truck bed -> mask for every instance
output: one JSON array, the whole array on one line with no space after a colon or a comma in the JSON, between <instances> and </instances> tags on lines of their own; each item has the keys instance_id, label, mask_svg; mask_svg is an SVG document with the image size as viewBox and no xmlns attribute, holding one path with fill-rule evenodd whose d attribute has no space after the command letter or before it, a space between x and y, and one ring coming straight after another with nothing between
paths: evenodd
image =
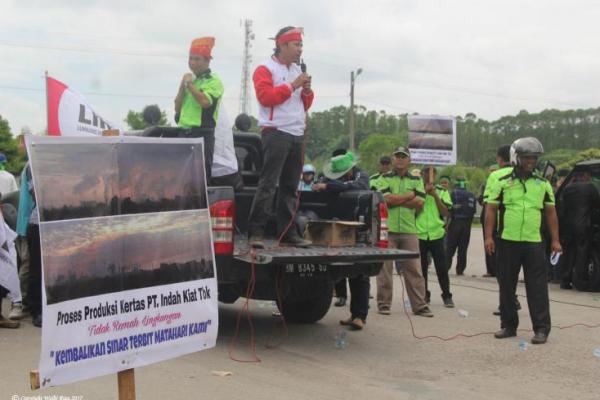
<instances>
[{"instance_id":1,"label":"truck bed","mask_svg":"<svg viewBox=\"0 0 600 400\"><path fill-rule=\"evenodd\" d=\"M313 246L306 248L287 247L283 246L277 247L277 240L265 240L266 249L250 249L247 240L238 238L235 242L235 247L234 256L237 260L249 263L262 264L267 264L272 263L276 264L301 263L321 264L344 263L364 263L382 262L388 260L399 260L418 257L416 253L404 250L396 249L385 249L364 245L360 245L349 247L335 247Z\"/></svg>"}]
</instances>

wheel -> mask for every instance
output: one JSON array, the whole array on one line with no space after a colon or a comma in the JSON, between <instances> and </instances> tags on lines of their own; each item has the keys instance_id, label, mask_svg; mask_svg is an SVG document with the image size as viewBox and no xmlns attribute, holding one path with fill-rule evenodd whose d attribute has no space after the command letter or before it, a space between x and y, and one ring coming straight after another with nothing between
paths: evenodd
<instances>
[{"instance_id":1,"label":"wheel","mask_svg":"<svg viewBox=\"0 0 600 400\"><path fill-rule=\"evenodd\" d=\"M218 300L223 303L230 304L234 303L239 297L239 294L236 286L232 285L219 285L218 290Z\"/></svg>"},{"instance_id":2,"label":"wheel","mask_svg":"<svg viewBox=\"0 0 600 400\"><path fill-rule=\"evenodd\" d=\"M594 241L591 243L588 261L583 266L583 268L576 268L573 272L573 283L576 288L581 291L600 291L600 243Z\"/></svg>"},{"instance_id":3,"label":"wheel","mask_svg":"<svg viewBox=\"0 0 600 400\"><path fill-rule=\"evenodd\" d=\"M295 323L313 323L323 318L329 310L332 301L333 293L333 284L330 282L318 282L309 290L304 291L304 296L311 296L309 297L287 297L283 299L282 304L277 300L278 308L287 321Z\"/></svg>"}]
</instances>

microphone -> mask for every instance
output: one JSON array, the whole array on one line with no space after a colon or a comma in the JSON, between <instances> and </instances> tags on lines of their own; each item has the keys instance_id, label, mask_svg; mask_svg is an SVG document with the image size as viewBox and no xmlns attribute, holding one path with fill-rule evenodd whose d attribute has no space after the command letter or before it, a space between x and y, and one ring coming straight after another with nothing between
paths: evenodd
<instances>
[{"instance_id":1,"label":"microphone","mask_svg":"<svg viewBox=\"0 0 600 400\"><path fill-rule=\"evenodd\" d=\"M306 73L307 71L307 67L302 58L300 61L300 65L301 71L302 73Z\"/></svg>"}]
</instances>

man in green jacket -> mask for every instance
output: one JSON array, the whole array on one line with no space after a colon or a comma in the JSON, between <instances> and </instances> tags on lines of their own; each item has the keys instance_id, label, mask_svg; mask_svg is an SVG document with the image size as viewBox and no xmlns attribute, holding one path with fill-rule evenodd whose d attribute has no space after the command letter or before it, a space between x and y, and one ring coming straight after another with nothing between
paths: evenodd
<instances>
[{"instance_id":1,"label":"man in green jacket","mask_svg":"<svg viewBox=\"0 0 600 400\"><path fill-rule=\"evenodd\" d=\"M392 169L391 162L391 158L388 156L384 156L379 159L378 171L377 173L369 177L369 185L372 190L378 190L380 184L382 184L385 180L384 175L388 173Z\"/></svg>"},{"instance_id":2,"label":"man in green jacket","mask_svg":"<svg viewBox=\"0 0 600 400\"><path fill-rule=\"evenodd\" d=\"M410 163L410 153L407 147L402 146L393 151L393 170L385 175L385 184L380 186L379 190L383 193L388 209L388 230L389 234L388 243L388 248L399 248L419 253L419 248L415 218L417 211L423 208L425 192L421 179L411 175L408 170ZM426 290L419 259L411 259L401 262L401 269L413 313L420 316L434 317L425 300ZM393 292L393 262L386 262L377 278L377 294L378 310L380 314L389 315L391 307Z\"/></svg>"},{"instance_id":3,"label":"man in green jacket","mask_svg":"<svg viewBox=\"0 0 600 400\"><path fill-rule=\"evenodd\" d=\"M420 254L422 274L425 282L426 292L426 302L429 303L431 297L428 288L428 253L431 253L436 271L438 282L442 291L442 299L445 306L449 308L454 307L450 285L444 244L445 232L445 223L444 218L449 217L449 211L452 207L452 202L449 192L442 187L434 185L436 174L435 168L428 166L423 169L421 174L423 179L426 195L423 209L418 214L416 218L416 224L418 233Z\"/></svg>"},{"instance_id":4,"label":"man in green jacket","mask_svg":"<svg viewBox=\"0 0 600 400\"><path fill-rule=\"evenodd\" d=\"M184 74L175 99L175 113L178 126L185 129L183 136L190 138L204 138L204 145L205 171L207 179L211 178L212 163L215 140L215 130L220 104L224 91L223 84L217 75L210 70L211 53L215 40L211 37L205 37L194 40L190 47L188 65L192 72Z\"/></svg>"},{"instance_id":5,"label":"man in green jacket","mask_svg":"<svg viewBox=\"0 0 600 400\"><path fill-rule=\"evenodd\" d=\"M490 188L487 200L485 235L485 248L489 254L497 252L498 279L500 286L501 331L496 332L495 337L499 339L516 336L519 320L514 298L520 270L523 264L525 285L528 305L534 333L531 344L542 344L546 342L551 328L545 257L545 251L540 232L542 219L544 214L551 237L551 248L554 253L563 252L558 237L558 220L555 208L554 195L550 183L543 177L534 171L538 158L543 152L543 147L535 137L519 138L511 145L510 156L514 169L499 178L497 184ZM495 242L493 238L493 232L496 222L496 212L502 208L499 219L499 239Z\"/></svg>"}]
</instances>

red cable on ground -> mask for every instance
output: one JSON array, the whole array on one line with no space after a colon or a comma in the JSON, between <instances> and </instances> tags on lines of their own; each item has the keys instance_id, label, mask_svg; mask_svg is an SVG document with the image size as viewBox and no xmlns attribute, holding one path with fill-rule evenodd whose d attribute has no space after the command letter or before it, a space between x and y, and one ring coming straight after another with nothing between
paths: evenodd
<instances>
[{"instance_id":1,"label":"red cable on ground","mask_svg":"<svg viewBox=\"0 0 600 400\"><path fill-rule=\"evenodd\" d=\"M406 316L409 322L411 329L413 337L419 340L430 339L437 339L443 341L449 341L454 340L460 337L470 338L479 336L488 335L494 334L494 332L483 332L471 334L458 333L452 336L444 338L440 336L434 335L420 336L416 335L414 326L411 318L404 304L405 300L405 289L403 279L401 275L399 275L402 287L402 295L403 309Z\"/></svg>"},{"instance_id":2,"label":"red cable on ground","mask_svg":"<svg viewBox=\"0 0 600 400\"><path fill-rule=\"evenodd\" d=\"M264 346L269 349L274 349L278 347L282 344L289 338L289 332L285 317L283 314L283 305L281 291L281 285L283 276L282 275L282 270L279 268L276 280L276 293L278 302L278 306L281 313L281 317L284 331L284 335L280 342L276 344L272 345L268 343Z\"/></svg>"},{"instance_id":3,"label":"red cable on ground","mask_svg":"<svg viewBox=\"0 0 600 400\"><path fill-rule=\"evenodd\" d=\"M398 274L400 279L402 287L402 299L404 312L409 322L411 329L413 338L420 340L429 339L437 339L443 341L449 341L454 340L460 337L469 338L486 335L492 335L496 332L481 332L472 334L458 333L452 336L446 338L439 336L435 335L419 336L415 333L415 329L411 318L404 304L405 300L405 288L403 279L401 274ZM576 323L566 326L552 325L552 327L561 330L565 329L569 329L577 326L581 326L592 329L595 328L600 328L600 324L592 325L587 324L583 323ZM529 329L518 329L519 331L532 332L534 330ZM462 285L468 287L470 286Z\"/></svg>"},{"instance_id":4,"label":"red cable on ground","mask_svg":"<svg viewBox=\"0 0 600 400\"><path fill-rule=\"evenodd\" d=\"M236 328L229 347L229 358L234 361L248 363L261 362L261 359L257 356L255 340L254 329L249 308L249 303L255 288L256 280L255 259L256 255L255 251L251 251L252 260L251 267L251 274L246 293L246 300L239 312L236 321ZM236 359L233 354L235 350L236 344L240 329L241 316L244 311L246 311L248 321L250 328L250 346L253 359L249 360Z\"/></svg>"}]
</instances>

